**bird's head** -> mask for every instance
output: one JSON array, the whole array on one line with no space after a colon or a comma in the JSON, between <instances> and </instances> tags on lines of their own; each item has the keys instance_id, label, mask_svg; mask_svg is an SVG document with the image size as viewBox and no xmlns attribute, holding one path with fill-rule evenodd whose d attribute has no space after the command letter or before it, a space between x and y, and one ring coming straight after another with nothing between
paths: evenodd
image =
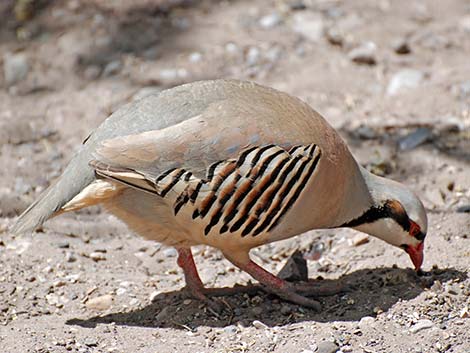
<instances>
[{"instance_id":1,"label":"bird's head","mask_svg":"<svg viewBox=\"0 0 470 353\"><path fill-rule=\"evenodd\" d=\"M423 255L424 241L427 231L427 217L425 209L422 203L416 195L407 187L397 182L385 178L374 177L374 189L370 190L373 200L373 205L357 218L345 225L377 237L392 245L399 247L406 251L409 255L415 267L416 271L419 271L423 262Z\"/></svg>"}]
</instances>

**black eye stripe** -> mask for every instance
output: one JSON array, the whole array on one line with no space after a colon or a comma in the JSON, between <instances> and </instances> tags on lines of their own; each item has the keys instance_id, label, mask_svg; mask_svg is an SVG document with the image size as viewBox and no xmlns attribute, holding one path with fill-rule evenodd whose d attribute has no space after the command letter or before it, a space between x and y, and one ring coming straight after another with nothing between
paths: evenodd
<instances>
[{"instance_id":1,"label":"black eye stripe","mask_svg":"<svg viewBox=\"0 0 470 353\"><path fill-rule=\"evenodd\" d=\"M403 230L409 233L411 226L411 221L405 210L402 208L398 209L392 205L397 201L387 200L383 205L379 206L373 206L366 211L360 216L354 219L339 226L340 227L356 227L363 224L372 223L380 219L386 218L390 218L394 220L397 224L401 226ZM414 235L416 239L421 241L425 239L425 235L421 230L418 234Z\"/></svg>"}]
</instances>

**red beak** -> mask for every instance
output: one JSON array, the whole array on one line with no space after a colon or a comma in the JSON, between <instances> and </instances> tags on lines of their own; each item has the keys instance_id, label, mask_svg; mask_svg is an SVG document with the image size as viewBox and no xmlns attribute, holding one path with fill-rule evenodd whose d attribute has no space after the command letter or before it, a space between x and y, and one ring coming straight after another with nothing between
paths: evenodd
<instances>
[{"instance_id":1,"label":"red beak","mask_svg":"<svg viewBox=\"0 0 470 353\"><path fill-rule=\"evenodd\" d=\"M424 243L422 242L415 248L408 246L406 250L410 257L412 261L416 271L419 271L423 262L423 253Z\"/></svg>"}]
</instances>

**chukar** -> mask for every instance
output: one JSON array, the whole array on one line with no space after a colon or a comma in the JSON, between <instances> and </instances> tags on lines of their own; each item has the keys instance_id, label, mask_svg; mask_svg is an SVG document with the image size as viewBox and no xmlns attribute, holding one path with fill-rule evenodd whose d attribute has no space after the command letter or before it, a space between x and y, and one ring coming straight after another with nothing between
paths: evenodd
<instances>
[{"instance_id":1,"label":"chukar","mask_svg":"<svg viewBox=\"0 0 470 353\"><path fill-rule=\"evenodd\" d=\"M316 112L302 101L284 93L252 83L229 80L215 80L185 84L142 99L124 106L109 117L89 136L56 183L49 187L18 219L12 230L15 234L32 231L50 217L99 203L143 237L176 247L178 251L178 263L183 269L187 287L196 298L206 300L208 291L201 282L190 251L192 245L205 244L219 249L229 261L248 273L268 290L289 301L316 308L318 303L302 294L300 289L268 272L249 259L249 250L260 245L295 236L312 229L350 227L377 237L406 251L418 271L423 261L423 243L427 228L427 218L422 203L412 191L400 183L373 175L358 165L338 133Z\"/></svg>"}]
</instances>

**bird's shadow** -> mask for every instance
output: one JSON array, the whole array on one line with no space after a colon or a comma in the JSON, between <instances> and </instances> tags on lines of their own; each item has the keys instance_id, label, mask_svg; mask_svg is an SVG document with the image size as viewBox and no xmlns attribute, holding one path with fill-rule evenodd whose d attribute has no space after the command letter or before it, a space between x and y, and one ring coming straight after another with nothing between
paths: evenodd
<instances>
[{"instance_id":1,"label":"bird's shadow","mask_svg":"<svg viewBox=\"0 0 470 353\"><path fill-rule=\"evenodd\" d=\"M308 321L326 322L339 321L356 321L366 316L374 316L381 311L385 312L400 300L409 300L416 297L427 288L431 287L436 281L444 282L456 278L462 281L467 278L467 273L453 269L434 269L419 278L411 269L388 268L364 269L342 276L339 280L320 280L327 285L340 284L349 290L333 296L318 298L322 305L322 310L318 312L282 301L271 295L260 292L253 294L237 294L214 299L222 302L227 308L222 314L216 314L207 309L205 305L196 301L184 302L184 296L182 291L178 291L163 293L158 296L148 306L127 312L119 312L83 319L76 318L68 320L67 324L91 328L98 324L114 323L118 325L148 327L169 327L190 330L194 330L201 326L222 327L238 323L247 326L252 324L254 320L258 320L270 327Z\"/></svg>"}]
</instances>

